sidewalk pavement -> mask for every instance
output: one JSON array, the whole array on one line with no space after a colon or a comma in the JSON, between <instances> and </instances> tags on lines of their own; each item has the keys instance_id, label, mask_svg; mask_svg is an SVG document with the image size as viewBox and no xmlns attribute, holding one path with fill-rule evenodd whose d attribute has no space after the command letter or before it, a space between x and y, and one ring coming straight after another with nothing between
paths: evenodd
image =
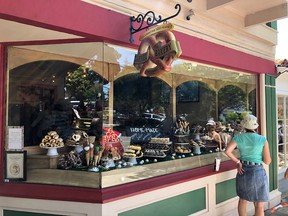
<instances>
[{"instance_id":1,"label":"sidewalk pavement","mask_svg":"<svg viewBox=\"0 0 288 216\"><path fill-rule=\"evenodd\" d=\"M288 192L284 192L283 194L282 192L281 199L281 203L280 203L274 207L265 211L265 216L288 216Z\"/></svg>"}]
</instances>

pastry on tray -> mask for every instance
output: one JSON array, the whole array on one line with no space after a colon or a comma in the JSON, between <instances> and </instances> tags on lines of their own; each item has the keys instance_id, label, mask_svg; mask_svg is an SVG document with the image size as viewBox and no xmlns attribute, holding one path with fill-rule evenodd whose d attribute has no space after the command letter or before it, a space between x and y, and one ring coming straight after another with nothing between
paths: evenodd
<instances>
[{"instance_id":1,"label":"pastry on tray","mask_svg":"<svg viewBox=\"0 0 288 216\"><path fill-rule=\"evenodd\" d=\"M56 131L51 131L46 135L44 136L46 137L44 137L39 145L42 148L56 148L63 147L64 145L63 139L59 137L59 136Z\"/></svg>"}]
</instances>

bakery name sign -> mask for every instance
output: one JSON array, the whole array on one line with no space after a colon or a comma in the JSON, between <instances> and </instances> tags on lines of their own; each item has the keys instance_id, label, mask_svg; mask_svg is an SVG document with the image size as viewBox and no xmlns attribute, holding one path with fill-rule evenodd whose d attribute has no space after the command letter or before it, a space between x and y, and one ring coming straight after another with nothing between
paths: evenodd
<instances>
[{"instance_id":1,"label":"bakery name sign","mask_svg":"<svg viewBox=\"0 0 288 216\"><path fill-rule=\"evenodd\" d=\"M163 24L146 32L140 36L139 41L140 39L141 43L138 49L138 53L135 55L134 62L134 66L139 70L141 76L146 76L153 77L158 76L166 72L171 72L171 66L172 62L180 56L182 52L179 41L178 43L175 38L174 34L172 32L174 25L170 23L166 24Z\"/></svg>"}]
</instances>

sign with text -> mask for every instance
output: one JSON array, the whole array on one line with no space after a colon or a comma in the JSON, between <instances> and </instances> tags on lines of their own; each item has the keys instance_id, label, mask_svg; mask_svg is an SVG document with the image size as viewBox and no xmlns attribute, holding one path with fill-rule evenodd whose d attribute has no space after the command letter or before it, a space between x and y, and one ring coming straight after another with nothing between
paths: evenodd
<instances>
[{"instance_id":1,"label":"sign with text","mask_svg":"<svg viewBox=\"0 0 288 216\"><path fill-rule=\"evenodd\" d=\"M22 126L8 126L6 132L6 149L9 150L22 150L24 147L24 127Z\"/></svg>"},{"instance_id":2,"label":"sign with text","mask_svg":"<svg viewBox=\"0 0 288 216\"><path fill-rule=\"evenodd\" d=\"M139 144L146 143L150 141L152 137L160 137L161 135L160 129L158 128L150 128L144 127L146 128L140 127L131 127L127 129L127 135L130 136L131 136L131 143L135 144Z\"/></svg>"}]
</instances>

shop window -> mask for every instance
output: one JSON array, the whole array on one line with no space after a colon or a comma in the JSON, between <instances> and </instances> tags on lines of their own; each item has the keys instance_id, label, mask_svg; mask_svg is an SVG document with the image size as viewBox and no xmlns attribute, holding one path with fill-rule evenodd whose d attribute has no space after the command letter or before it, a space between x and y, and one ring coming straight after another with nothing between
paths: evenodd
<instances>
[{"instance_id":1,"label":"shop window","mask_svg":"<svg viewBox=\"0 0 288 216\"><path fill-rule=\"evenodd\" d=\"M288 118L287 120L288 114L287 108L288 102L288 98L285 96L278 96L278 147L279 165L278 163L279 169L286 169L288 166L288 160L287 156L288 146L287 140L288 142L288 127L287 129L288 122Z\"/></svg>"},{"instance_id":2,"label":"shop window","mask_svg":"<svg viewBox=\"0 0 288 216\"><path fill-rule=\"evenodd\" d=\"M6 127L24 127L24 147L28 152L28 179L37 176L32 182L78 186L81 185L76 181L80 177L86 184L81 187L104 188L194 168L213 164L215 156L220 154L235 133L242 133L238 123L246 112L256 114L256 76L212 66L178 60L173 63L171 72L165 73L158 77L141 77L138 70L132 65L136 51L104 43L82 43L80 44L64 44L8 47L7 96ZM44 177L48 169L55 174L55 182L47 181ZM218 141L209 136L212 130L219 134ZM61 181L66 172L75 177L65 181ZM7 141L5 145L6 150L11 150ZM180 161L185 158L186 164ZM145 172L140 168L145 166Z\"/></svg>"}]
</instances>

